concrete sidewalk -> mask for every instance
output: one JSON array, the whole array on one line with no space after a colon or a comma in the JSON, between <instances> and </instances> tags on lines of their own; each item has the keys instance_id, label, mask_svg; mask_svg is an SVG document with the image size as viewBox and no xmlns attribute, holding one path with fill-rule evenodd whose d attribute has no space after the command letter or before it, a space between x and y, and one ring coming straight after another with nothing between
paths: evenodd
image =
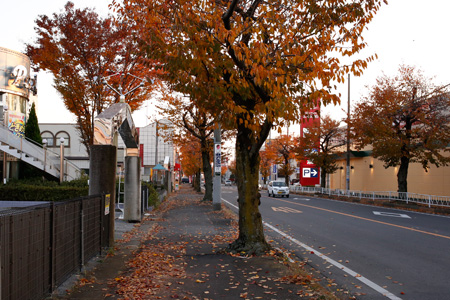
<instances>
[{"instance_id":1,"label":"concrete sidewalk","mask_svg":"<svg viewBox=\"0 0 450 300\"><path fill-rule=\"evenodd\" d=\"M310 276L302 272L300 267L283 261L279 256L271 255L260 257L247 257L233 256L222 251L230 243L237 238L237 217L231 212L225 209L219 212L213 211L211 203L200 202L203 196L193 191L190 185L181 185L181 190L170 195L158 210L154 211L139 224L131 224L121 221L116 222L116 231L122 238L117 244L114 254L109 256L84 277L80 279L77 285L68 294L60 296L55 295L53 299L275 299L337 299L332 293L325 290Z\"/></svg>"}]
</instances>

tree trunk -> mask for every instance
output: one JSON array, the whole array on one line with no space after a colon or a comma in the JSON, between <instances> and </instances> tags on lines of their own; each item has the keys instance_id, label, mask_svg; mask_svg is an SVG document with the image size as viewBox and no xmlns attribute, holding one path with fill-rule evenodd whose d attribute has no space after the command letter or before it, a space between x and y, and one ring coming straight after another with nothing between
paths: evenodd
<instances>
[{"instance_id":1,"label":"tree trunk","mask_svg":"<svg viewBox=\"0 0 450 300\"><path fill-rule=\"evenodd\" d=\"M404 156L402 156L399 170L397 174L398 182L398 192L401 192L406 193L407 191L407 179L409 164L410 159L408 157Z\"/></svg>"},{"instance_id":2,"label":"tree trunk","mask_svg":"<svg viewBox=\"0 0 450 300\"><path fill-rule=\"evenodd\" d=\"M270 248L269 244L266 242L263 229L262 217L259 211L260 199L261 196L258 190L259 170L259 162L260 160L259 151L252 155L249 152L251 141L248 137L240 138L239 132L236 141L236 171L238 191L239 219L239 238L230 245L228 250L239 253L243 252L249 255L260 255L268 251Z\"/></svg>"},{"instance_id":3,"label":"tree trunk","mask_svg":"<svg viewBox=\"0 0 450 300\"><path fill-rule=\"evenodd\" d=\"M324 169L321 169L320 172L321 176L320 174L321 178L321 187L324 188L326 187L326 177L327 173L322 170Z\"/></svg>"},{"instance_id":4,"label":"tree trunk","mask_svg":"<svg viewBox=\"0 0 450 300\"><path fill-rule=\"evenodd\" d=\"M201 178L200 179L201 175L201 174L200 170L196 173L194 181L193 184L194 182L194 187L195 191L200 192L201 192L201 182L200 184Z\"/></svg>"},{"instance_id":5,"label":"tree trunk","mask_svg":"<svg viewBox=\"0 0 450 300\"><path fill-rule=\"evenodd\" d=\"M212 201L213 199L213 181L212 170L210 162L210 157L209 152L207 147L202 147L202 166L204 174L205 180L205 194L203 200L204 201Z\"/></svg>"}]
</instances>

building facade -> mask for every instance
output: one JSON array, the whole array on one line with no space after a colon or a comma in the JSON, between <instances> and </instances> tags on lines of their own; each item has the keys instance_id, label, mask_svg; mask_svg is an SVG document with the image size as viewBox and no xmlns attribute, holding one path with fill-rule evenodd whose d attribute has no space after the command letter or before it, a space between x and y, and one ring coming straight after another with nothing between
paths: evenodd
<instances>
[{"instance_id":1,"label":"building facade","mask_svg":"<svg viewBox=\"0 0 450 300\"><path fill-rule=\"evenodd\" d=\"M155 166L159 164L167 170L173 170L175 159L174 147L171 138L172 124L166 120L161 120L144 127L138 128L140 145L141 169L141 174L142 180L150 181L153 175L157 175L152 170ZM64 157L73 163L87 174L89 174L89 157L88 152L81 139L77 128L77 124L59 123L40 123L39 125L43 141L45 140L48 150L58 153L60 152L61 138L64 138ZM124 166L125 146L119 135L118 144L117 163L118 169L118 173L121 172ZM159 175L164 174L159 171Z\"/></svg>"},{"instance_id":2,"label":"building facade","mask_svg":"<svg viewBox=\"0 0 450 300\"><path fill-rule=\"evenodd\" d=\"M397 174L399 167L394 167L384 168L383 162L373 157L370 150L364 151L352 151L350 162L350 190L373 191L398 191L397 180ZM440 167L431 166L425 171L420 163L411 163L409 166L407 181L408 185L408 192L420 194L431 195L449 196L450 194L450 166ZM346 189L346 160L342 159L337 162L339 169L333 174L328 174L328 181L331 189Z\"/></svg>"},{"instance_id":3,"label":"building facade","mask_svg":"<svg viewBox=\"0 0 450 300\"><path fill-rule=\"evenodd\" d=\"M61 123L40 123L39 126L41 132L41 136L48 150L52 151L59 154L61 147L61 138L64 138L64 157L70 161L87 174L89 174L89 157L88 152L80 137L78 130L77 124ZM125 149L123 141L119 138L117 158L118 167L123 166Z\"/></svg>"},{"instance_id":4,"label":"building facade","mask_svg":"<svg viewBox=\"0 0 450 300\"><path fill-rule=\"evenodd\" d=\"M37 93L36 86L36 77L31 76L30 67L30 60L25 54L8 49L0 47L0 122L16 135L20 137L24 137L24 133L25 125L29 111ZM18 160L4 153L0 157L3 167L1 171L3 178L18 178Z\"/></svg>"},{"instance_id":5,"label":"building facade","mask_svg":"<svg viewBox=\"0 0 450 300\"><path fill-rule=\"evenodd\" d=\"M171 122L165 119L161 119L146 126L139 128L140 154L141 160L141 175L143 180L148 181L156 180L160 182L161 178L155 178L155 176L162 174L159 170L156 174L153 170L157 165L161 165L168 171L173 171L175 162L175 153L172 138L173 126Z\"/></svg>"}]
</instances>

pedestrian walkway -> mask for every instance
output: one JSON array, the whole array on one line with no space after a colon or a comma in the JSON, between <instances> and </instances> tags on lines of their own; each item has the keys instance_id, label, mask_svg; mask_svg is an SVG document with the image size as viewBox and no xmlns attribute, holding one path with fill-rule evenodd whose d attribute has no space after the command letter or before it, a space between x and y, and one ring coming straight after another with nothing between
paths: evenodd
<instances>
[{"instance_id":1,"label":"pedestrian walkway","mask_svg":"<svg viewBox=\"0 0 450 300\"><path fill-rule=\"evenodd\" d=\"M242 257L226 253L222 250L237 237L237 217L229 210L213 211L211 203L201 202L203 196L193 191L190 185L182 185L180 191L174 193L156 210L146 217L142 223L132 226L128 223L121 221L116 222L116 232L122 235L122 239L118 241L115 251L78 282L68 295L52 297L56 299L239 299L297 299L301 298L312 299L338 299L319 285L308 275L299 273L300 268L286 263L279 256L271 255L260 257Z\"/></svg>"}]
</instances>

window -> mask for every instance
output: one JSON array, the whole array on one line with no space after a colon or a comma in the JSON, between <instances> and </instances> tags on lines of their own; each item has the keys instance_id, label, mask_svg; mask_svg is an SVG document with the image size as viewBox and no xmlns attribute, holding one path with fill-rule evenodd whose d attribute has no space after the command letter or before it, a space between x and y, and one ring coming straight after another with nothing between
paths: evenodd
<instances>
[{"instance_id":1,"label":"window","mask_svg":"<svg viewBox=\"0 0 450 300\"><path fill-rule=\"evenodd\" d=\"M52 133L48 131L45 131L41 133L42 141L47 140L47 146L50 147L54 147L55 145L54 141L54 137Z\"/></svg>"},{"instance_id":2,"label":"window","mask_svg":"<svg viewBox=\"0 0 450 300\"><path fill-rule=\"evenodd\" d=\"M60 139L63 138L64 138L64 147L69 147L70 145L70 137L68 133L64 131L61 131L57 133L55 137L56 146L60 147Z\"/></svg>"}]
</instances>

